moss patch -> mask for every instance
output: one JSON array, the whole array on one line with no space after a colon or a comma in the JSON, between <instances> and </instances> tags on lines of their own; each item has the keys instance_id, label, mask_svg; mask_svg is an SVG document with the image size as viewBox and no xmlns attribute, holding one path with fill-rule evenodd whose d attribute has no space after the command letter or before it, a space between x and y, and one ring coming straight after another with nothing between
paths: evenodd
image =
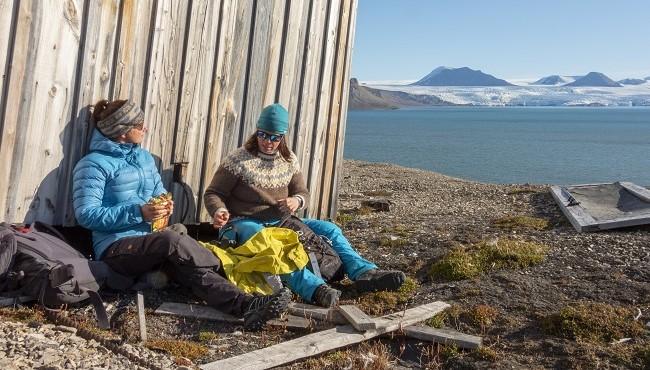
<instances>
[{"instance_id":1,"label":"moss patch","mask_svg":"<svg viewBox=\"0 0 650 370\"><path fill-rule=\"evenodd\" d=\"M28 308L22 307L14 309L15 308L2 307L4 308L0 308L0 317L6 320L18 322L23 322L27 323L34 322L38 322L40 323L45 322L45 317L43 312L37 309L33 308Z\"/></svg>"},{"instance_id":2,"label":"moss patch","mask_svg":"<svg viewBox=\"0 0 650 370\"><path fill-rule=\"evenodd\" d=\"M637 357L640 361L642 368L646 369L650 369L650 345L645 348L640 350L637 352L635 357Z\"/></svg>"},{"instance_id":3,"label":"moss patch","mask_svg":"<svg viewBox=\"0 0 650 370\"><path fill-rule=\"evenodd\" d=\"M483 333L494 324L499 315L499 311L495 308L491 306L482 304L469 307L462 306L455 304L431 318L425 321L425 324L431 327L438 328L448 327L459 328L461 323L474 328Z\"/></svg>"},{"instance_id":4,"label":"moss patch","mask_svg":"<svg viewBox=\"0 0 650 370\"><path fill-rule=\"evenodd\" d=\"M448 281L454 281L473 278L489 271L507 268L523 268L537 264L543 261L548 250L547 246L538 243L506 239L491 243L483 241L468 248L460 246L454 249L439 261L433 264L429 270L429 276L435 280Z\"/></svg>"},{"instance_id":5,"label":"moss patch","mask_svg":"<svg viewBox=\"0 0 650 370\"><path fill-rule=\"evenodd\" d=\"M211 331L200 331L197 336L198 341L201 342L211 342L219 338L219 334Z\"/></svg>"},{"instance_id":6,"label":"moss patch","mask_svg":"<svg viewBox=\"0 0 650 370\"><path fill-rule=\"evenodd\" d=\"M493 307L488 305L481 304L473 307L467 311L464 315L468 320L472 324L480 328L483 333L487 328L492 326L498 315L497 309Z\"/></svg>"},{"instance_id":7,"label":"moss patch","mask_svg":"<svg viewBox=\"0 0 650 370\"><path fill-rule=\"evenodd\" d=\"M402 306L407 303L409 299L413 297L419 286L419 284L413 279L407 276L407 278L402 286L398 291L390 292L383 291L370 293L362 295L358 304L359 308L367 314L369 315L376 316L382 315L402 309Z\"/></svg>"},{"instance_id":8,"label":"moss patch","mask_svg":"<svg viewBox=\"0 0 650 370\"><path fill-rule=\"evenodd\" d=\"M391 363L393 357L388 347L383 343L376 341L364 342L358 346L350 349L331 352L323 356L316 358L311 358L304 362L304 368L311 369L359 369L382 370L392 368Z\"/></svg>"},{"instance_id":9,"label":"moss patch","mask_svg":"<svg viewBox=\"0 0 650 370\"><path fill-rule=\"evenodd\" d=\"M507 216L497 219L493 221L493 225L497 227L510 230L513 229L524 229L541 230L545 230L549 228L549 221L541 218L532 217L528 216L520 216Z\"/></svg>"},{"instance_id":10,"label":"moss patch","mask_svg":"<svg viewBox=\"0 0 650 370\"><path fill-rule=\"evenodd\" d=\"M383 237L379 239L379 245L383 247L391 247L391 248L404 246L405 245L409 242L405 239L394 237L393 238L389 237Z\"/></svg>"},{"instance_id":11,"label":"moss patch","mask_svg":"<svg viewBox=\"0 0 650 370\"><path fill-rule=\"evenodd\" d=\"M175 357L185 357L191 360L194 360L202 357L208 354L208 348L201 344L194 342L183 340L151 340L146 342L146 347L153 350L157 350L165 352Z\"/></svg>"},{"instance_id":12,"label":"moss patch","mask_svg":"<svg viewBox=\"0 0 650 370\"><path fill-rule=\"evenodd\" d=\"M588 303L578 303L566 306L557 313L552 314L542 319L542 329L548 334L570 339L578 339L593 342L608 343L612 341L626 337L635 337L643 333L643 325L638 321L633 320L635 312L630 308L614 306L602 303L586 302Z\"/></svg>"}]
</instances>

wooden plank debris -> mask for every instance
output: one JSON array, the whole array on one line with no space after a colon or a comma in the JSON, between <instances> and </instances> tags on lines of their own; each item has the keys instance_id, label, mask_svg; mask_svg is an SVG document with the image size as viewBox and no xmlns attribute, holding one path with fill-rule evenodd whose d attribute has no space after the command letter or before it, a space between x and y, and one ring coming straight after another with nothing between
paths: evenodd
<instances>
[{"instance_id":1,"label":"wooden plank debris","mask_svg":"<svg viewBox=\"0 0 650 370\"><path fill-rule=\"evenodd\" d=\"M200 305L195 305L170 302L165 302L158 307L155 312L157 314L164 314L174 316L190 317L194 318L228 322L230 323L243 324L243 319L224 313L208 306Z\"/></svg>"},{"instance_id":2,"label":"wooden plank debris","mask_svg":"<svg viewBox=\"0 0 650 370\"><path fill-rule=\"evenodd\" d=\"M284 327L289 330L296 329L301 330L312 329L315 327L315 323L313 321L303 317L292 315L286 315L280 318L268 321L268 325Z\"/></svg>"},{"instance_id":3,"label":"wooden plank debris","mask_svg":"<svg viewBox=\"0 0 650 370\"><path fill-rule=\"evenodd\" d=\"M346 318L336 309L332 308L326 308L300 303L291 303L288 310L291 314L309 319L330 322L336 324L347 324L348 322Z\"/></svg>"},{"instance_id":4,"label":"wooden plank debris","mask_svg":"<svg viewBox=\"0 0 650 370\"><path fill-rule=\"evenodd\" d=\"M650 190L647 189L630 182L619 182L620 186L621 186L626 190L635 196L642 200L646 202L650 202Z\"/></svg>"},{"instance_id":5,"label":"wooden plank debris","mask_svg":"<svg viewBox=\"0 0 650 370\"><path fill-rule=\"evenodd\" d=\"M138 316L140 336L142 342L146 342L147 340L146 323L145 319L144 298L142 291L137 291L137 304Z\"/></svg>"},{"instance_id":6,"label":"wooden plank debris","mask_svg":"<svg viewBox=\"0 0 650 370\"><path fill-rule=\"evenodd\" d=\"M334 349L357 343L385 334L430 318L449 307L447 303L437 301L400 312L384 316L376 319L378 328L364 332L358 332L351 326L347 325L311 334L292 340L241 355L201 365L200 368L205 370L222 369L267 369L325 352Z\"/></svg>"},{"instance_id":7,"label":"wooden plank debris","mask_svg":"<svg viewBox=\"0 0 650 370\"><path fill-rule=\"evenodd\" d=\"M18 304L34 301L35 299L31 297L27 296L21 296L17 297L0 297L0 307L4 307L11 306Z\"/></svg>"},{"instance_id":8,"label":"wooden plank debris","mask_svg":"<svg viewBox=\"0 0 650 370\"><path fill-rule=\"evenodd\" d=\"M428 341L444 344L449 344L457 346L458 348L469 349L476 349L482 347L482 338L477 336L460 333L456 331L447 329L438 329L425 326L411 326L404 329L404 332L407 336L418 339Z\"/></svg>"},{"instance_id":9,"label":"wooden plank debris","mask_svg":"<svg viewBox=\"0 0 650 370\"><path fill-rule=\"evenodd\" d=\"M356 329L360 331L365 331L371 329L375 329L377 326L375 322L372 318L367 315L357 307L353 305L343 305L339 307L339 311L349 322Z\"/></svg>"}]
</instances>

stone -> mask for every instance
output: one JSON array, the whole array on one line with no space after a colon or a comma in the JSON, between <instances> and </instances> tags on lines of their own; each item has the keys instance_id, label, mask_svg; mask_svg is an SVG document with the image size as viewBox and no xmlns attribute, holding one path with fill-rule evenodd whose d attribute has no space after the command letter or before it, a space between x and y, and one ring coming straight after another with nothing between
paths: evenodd
<instances>
[{"instance_id":1,"label":"stone","mask_svg":"<svg viewBox=\"0 0 650 370\"><path fill-rule=\"evenodd\" d=\"M392 204L389 200L383 199L374 199L370 200L365 200L361 202L361 205L372 209L379 212L386 212L390 211L391 205Z\"/></svg>"}]
</instances>

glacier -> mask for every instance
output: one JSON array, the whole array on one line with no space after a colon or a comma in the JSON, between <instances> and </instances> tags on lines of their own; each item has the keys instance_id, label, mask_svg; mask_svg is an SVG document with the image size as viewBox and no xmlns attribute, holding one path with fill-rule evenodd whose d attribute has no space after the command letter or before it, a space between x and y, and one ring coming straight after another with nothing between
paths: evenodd
<instances>
[{"instance_id":1,"label":"glacier","mask_svg":"<svg viewBox=\"0 0 650 370\"><path fill-rule=\"evenodd\" d=\"M478 87L439 86L411 86L407 84L413 81L373 81L359 82L363 85L377 89L407 92L411 94L433 95L452 104L484 106L650 106L650 81L640 85L626 85L622 87L578 87L530 85L536 79L509 79L508 81L518 86Z\"/></svg>"}]
</instances>

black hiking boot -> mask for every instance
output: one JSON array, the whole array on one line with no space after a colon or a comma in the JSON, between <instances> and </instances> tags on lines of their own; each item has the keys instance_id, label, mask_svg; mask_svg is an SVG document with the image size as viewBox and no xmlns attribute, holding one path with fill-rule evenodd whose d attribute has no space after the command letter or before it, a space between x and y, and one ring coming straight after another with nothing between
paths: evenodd
<instances>
[{"instance_id":1,"label":"black hiking boot","mask_svg":"<svg viewBox=\"0 0 650 370\"><path fill-rule=\"evenodd\" d=\"M273 319L280 317L281 314L285 312L292 297L292 293L286 288L284 288L272 295L262 296L254 296L248 305L246 310L243 315L244 321L244 329L251 331L260 331L267 321Z\"/></svg>"},{"instance_id":2,"label":"black hiking boot","mask_svg":"<svg viewBox=\"0 0 650 370\"><path fill-rule=\"evenodd\" d=\"M391 271L372 269L360 275L354 282L353 286L358 293L382 291L395 291L399 289L405 281L406 277L404 273L400 271Z\"/></svg>"},{"instance_id":3,"label":"black hiking boot","mask_svg":"<svg viewBox=\"0 0 650 370\"><path fill-rule=\"evenodd\" d=\"M332 307L338 304L339 299L341 295L341 291L332 288L326 284L323 284L318 287L314 293L312 300L317 305L328 308Z\"/></svg>"}]
</instances>

